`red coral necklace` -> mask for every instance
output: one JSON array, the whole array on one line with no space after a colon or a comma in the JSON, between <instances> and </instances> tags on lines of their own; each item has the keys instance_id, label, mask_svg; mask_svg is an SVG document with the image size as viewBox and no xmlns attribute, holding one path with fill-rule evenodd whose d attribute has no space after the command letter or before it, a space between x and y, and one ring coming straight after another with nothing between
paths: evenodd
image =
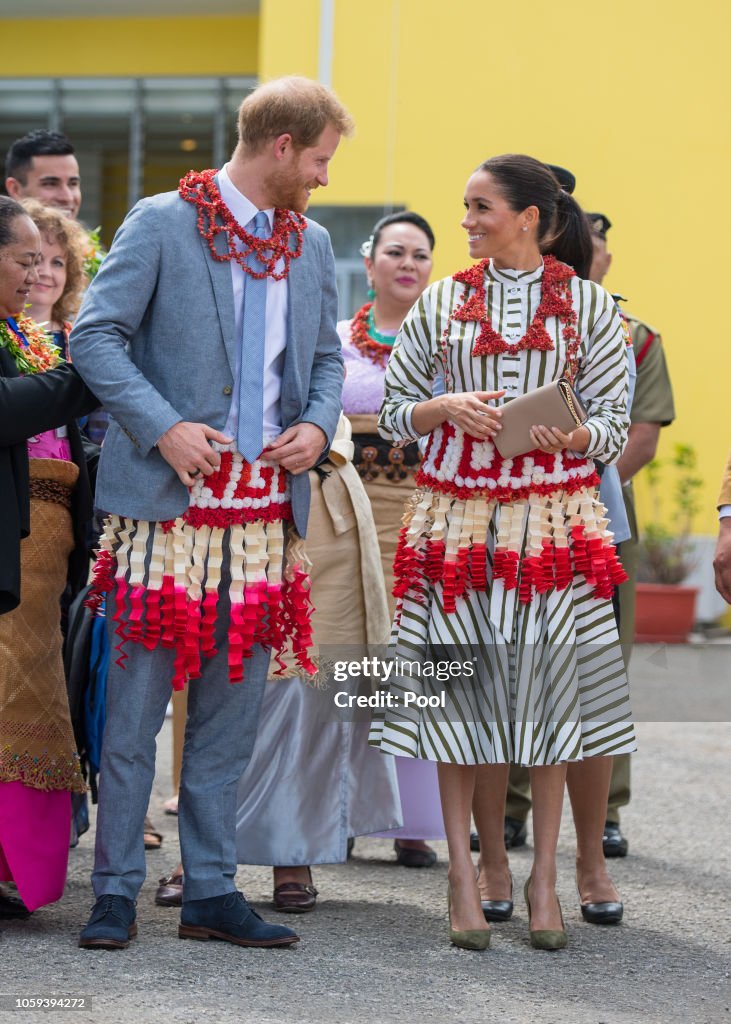
<instances>
[{"instance_id":1,"label":"red coral necklace","mask_svg":"<svg viewBox=\"0 0 731 1024\"><path fill-rule=\"evenodd\" d=\"M181 179L178 190L181 197L197 207L197 223L201 236L207 241L211 254L215 260L221 262L234 260L247 274L256 279L270 278L278 281L288 278L291 260L301 256L306 219L296 212L279 207L275 209L273 232L270 238L260 238L250 233L238 223L223 200L214 179L217 171L210 169L199 172L191 171ZM228 252L223 254L218 253L215 246L216 236L222 232L226 235ZM257 272L247 265L247 259L253 252L264 267L264 272ZM276 265L282 259L282 270L276 271ZM237 247L237 241L241 243L242 248Z\"/></svg>"},{"instance_id":2,"label":"red coral necklace","mask_svg":"<svg viewBox=\"0 0 731 1024\"><path fill-rule=\"evenodd\" d=\"M567 358L566 375L572 380L576 371L576 356L581 339L577 329L577 316L572 303L570 281L576 275L571 267L548 255L543 258L543 275L541 281L541 300L525 335L516 343L510 344L494 329L486 309L485 274L490 263L489 258L452 276L454 281L467 285L468 291L465 301L451 312L442 339L442 350L446 368L447 345L452 322L478 322L481 326L472 349L473 356L494 355L504 353L515 355L525 349L548 351L554 350L554 344L545 327L546 319L556 317L562 322L562 335L567 344Z\"/></svg>"},{"instance_id":3,"label":"red coral necklace","mask_svg":"<svg viewBox=\"0 0 731 1024\"><path fill-rule=\"evenodd\" d=\"M353 346L372 362L378 366L385 367L390 356L395 338L391 338L390 341L381 341L374 337L375 327L373 315L373 302L368 302L359 309L354 316L351 325L351 339Z\"/></svg>"}]
</instances>

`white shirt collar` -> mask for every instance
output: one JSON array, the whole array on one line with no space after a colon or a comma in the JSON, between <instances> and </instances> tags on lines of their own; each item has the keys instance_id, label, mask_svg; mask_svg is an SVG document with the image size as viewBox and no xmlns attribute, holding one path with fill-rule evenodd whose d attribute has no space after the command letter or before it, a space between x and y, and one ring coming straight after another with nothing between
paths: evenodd
<instances>
[{"instance_id":1,"label":"white shirt collar","mask_svg":"<svg viewBox=\"0 0 731 1024\"><path fill-rule=\"evenodd\" d=\"M495 266L493 260L490 260L486 272L486 276L490 279L501 284L516 285L526 286L541 279L543 275L544 266L543 262L534 270L530 271L511 269L500 269Z\"/></svg>"},{"instance_id":2,"label":"white shirt collar","mask_svg":"<svg viewBox=\"0 0 731 1024\"><path fill-rule=\"evenodd\" d=\"M240 226L246 227L259 211L257 207L244 195L236 187L231 180L227 170L228 163L219 170L217 177L222 198ZM273 229L274 207L261 212L266 212L269 223L270 233Z\"/></svg>"}]
</instances>

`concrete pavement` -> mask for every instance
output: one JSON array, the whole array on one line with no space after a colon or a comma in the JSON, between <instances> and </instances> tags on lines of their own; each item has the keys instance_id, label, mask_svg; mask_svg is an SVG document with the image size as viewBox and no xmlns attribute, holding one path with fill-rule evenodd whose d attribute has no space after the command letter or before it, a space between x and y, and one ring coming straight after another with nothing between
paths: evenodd
<instances>
[{"instance_id":1,"label":"concrete pavement","mask_svg":"<svg viewBox=\"0 0 731 1024\"><path fill-rule=\"evenodd\" d=\"M317 868L314 877L321 894L314 914L282 918L270 909L271 876L265 868L240 868L239 884L264 915L297 926L302 942L289 951L248 950L221 944L178 941L176 911L154 906L156 879L174 866L178 856L176 819L162 815L161 804L169 795L170 723L159 740L160 766L151 810L165 837L161 851L148 853L148 880L138 900L139 936L126 952L81 951L75 943L93 901L89 881L93 850L93 828L71 853L65 899L22 922L4 922L0 939L0 992L22 996L91 996L93 1006L63 1019L131 1024L150 1021L184 1024L202 1021L315 1024L403 1024L501 1021L507 1024L637 1024L731 1022L729 972L731 963L729 793L731 647L639 648L635 658L633 680L640 749L634 760L634 797L622 820L630 842L630 857L612 862L612 871L625 903L625 924L612 929L582 923L572 870L573 830L567 814L560 842L559 886L570 942L568 950L550 955L530 949L521 889L530 869L531 847L510 855L517 888L514 920L494 927L492 948L483 954L458 950L447 943L445 843L438 843L439 864L431 870L410 870L396 866L387 841L358 838L354 858L346 865ZM18 1010L15 1020L48 1020L47 1012Z\"/></svg>"}]
</instances>

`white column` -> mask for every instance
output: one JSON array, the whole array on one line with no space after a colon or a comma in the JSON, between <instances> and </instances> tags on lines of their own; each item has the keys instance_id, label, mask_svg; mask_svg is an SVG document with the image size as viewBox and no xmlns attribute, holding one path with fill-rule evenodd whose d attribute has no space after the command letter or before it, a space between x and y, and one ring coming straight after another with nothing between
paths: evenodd
<instances>
[{"instance_id":1,"label":"white column","mask_svg":"<svg viewBox=\"0 0 731 1024\"><path fill-rule=\"evenodd\" d=\"M334 46L334 28L335 0L321 0L319 39L318 72L318 81L330 89L332 86L332 66Z\"/></svg>"}]
</instances>

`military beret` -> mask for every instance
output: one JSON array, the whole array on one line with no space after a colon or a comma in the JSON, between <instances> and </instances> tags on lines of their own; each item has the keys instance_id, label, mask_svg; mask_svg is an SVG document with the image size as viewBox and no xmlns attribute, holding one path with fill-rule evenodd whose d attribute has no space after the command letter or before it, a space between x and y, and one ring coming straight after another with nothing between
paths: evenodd
<instances>
[{"instance_id":1,"label":"military beret","mask_svg":"<svg viewBox=\"0 0 731 1024\"><path fill-rule=\"evenodd\" d=\"M597 212L588 212L586 215L589 220L592 232L599 237L606 240L606 234L612 225L610 220L605 214Z\"/></svg>"},{"instance_id":2,"label":"military beret","mask_svg":"<svg viewBox=\"0 0 731 1024\"><path fill-rule=\"evenodd\" d=\"M554 175L558 181L561 189L569 194L573 194L576 186L576 178L571 172L561 166L550 164L544 164Z\"/></svg>"}]
</instances>

